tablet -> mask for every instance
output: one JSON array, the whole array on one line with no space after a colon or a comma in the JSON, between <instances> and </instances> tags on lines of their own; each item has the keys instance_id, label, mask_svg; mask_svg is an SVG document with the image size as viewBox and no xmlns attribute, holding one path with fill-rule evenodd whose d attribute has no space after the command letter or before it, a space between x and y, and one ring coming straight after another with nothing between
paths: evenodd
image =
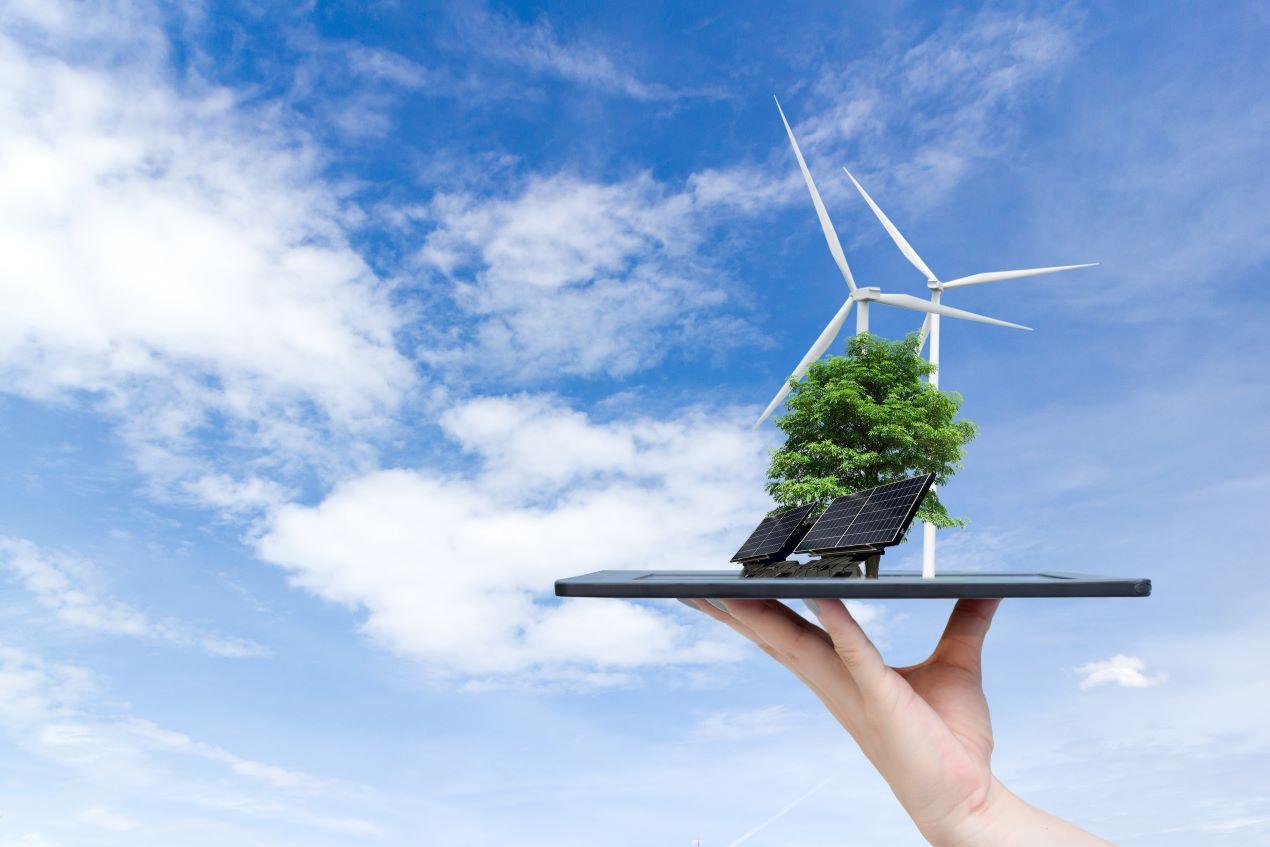
<instances>
[{"instance_id":1,"label":"tablet","mask_svg":"<svg viewBox=\"0 0 1270 847\"><path fill-rule=\"evenodd\" d=\"M1145 597L1151 594L1151 580L1143 578L1113 577L1053 571L1031 573L1017 572L943 572L929 579L914 571L883 572L877 578L742 578L740 570L607 570L558 580L555 584L556 595L565 597L652 598L744 598L762 599L847 598L857 599L964 598Z\"/></svg>"}]
</instances>

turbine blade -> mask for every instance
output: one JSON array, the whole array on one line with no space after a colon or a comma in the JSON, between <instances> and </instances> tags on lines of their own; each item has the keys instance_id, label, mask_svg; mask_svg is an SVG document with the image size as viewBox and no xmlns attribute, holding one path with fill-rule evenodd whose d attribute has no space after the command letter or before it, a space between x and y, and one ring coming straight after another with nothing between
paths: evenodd
<instances>
[{"instance_id":1,"label":"turbine blade","mask_svg":"<svg viewBox=\"0 0 1270 847\"><path fill-rule=\"evenodd\" d=\"M848 299L831 320L793 371L790 377L795 380L801 379L812 363L819 359L837 336L850 311L854 300ZM754 430L767 419L788 394L791 390L788 379L752 426Z\"/></svg>"},{"instance_id":2,"label":"turbine blade","mask_svg":"<svg viewBox=\"0 0 1270 847\"><path fill-rule=\"evenodd\" d=\"M909 243L845 166L843 169L875 214L905 257L930 281L937 281L936 277Z\"/></svg>"},{"instance_id":3,"label":"turbine blade","mask_svg":"<svg viewBox=\"0 0 1270 847\"><path fill-rule=\"evenodd\" d=\"M854 293L856 285L839 240L789 124L781 108L778 99L776 104L801 171L807 186L829 249L850 290Z\"/></svg>"},{"instance_id":4,"label":"turbine blade","mask_svg":"<svg viewBox=\"0 0 1270 847\"><path fill-rule=\"evenodd\" d=\"M1100 263L1086 263L1073 265L994 272L981 273L955 279L943 284L943 288L948 288L1020 278L1094 266Z\"/></svg>"},{"instance_id":5,"label":"turbine blade","mask_svg":"<svg viewBox=\"0 0 1270 847\"><path fill-rule=\"evenodd\" d=\"M944 316L986 323L1030 331L1030 327L992 318L975 313L946 306L942 304L936 304L911 295L901 294L889 294L881 293L874 296L876 301L887 305Z\"/></svg>"},{"instance_id":6,"label":"turbine blade","mask_svg":"<svg viewBox=\"0 0 1270 847\"><path fill-rule=\"evenodd\" d=\"M917 352L920 356L927 340L930 331L931 317L930 313L927 313L924 319L920 330L919 339L919 346Z\"/></svg>"}]
</instances>

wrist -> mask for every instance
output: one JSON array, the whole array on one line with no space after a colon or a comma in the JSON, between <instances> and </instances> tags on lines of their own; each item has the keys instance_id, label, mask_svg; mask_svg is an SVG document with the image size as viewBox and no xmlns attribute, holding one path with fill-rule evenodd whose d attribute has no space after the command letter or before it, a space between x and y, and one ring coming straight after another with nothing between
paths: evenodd
<instances>
[{"instance_id":1,"label":"wrist","mask_svg":"<svg viewBox=\"0 0 1270 847\"><path fill-rule=\"evenodd\" d=\"M929 831L923 829L922 834L935 847L1100 847L1111 847L1110 843L1025 802L993 777L984 798L972 807L963 810L960 815Z\"/></svg>"},{"instance_id":2,"label":"wrist","mask_svg":"<svg viewBox=\"0 0 1270 847\"><path fill-rule=\"evenodd\" d=\"M1026 843L1029 813L1037 811L1009 791L996 777L991 777L989 785L981 799L936 825L922 829L922 834L933 847L1006 847Z\"/></svg>"}]
</instances>

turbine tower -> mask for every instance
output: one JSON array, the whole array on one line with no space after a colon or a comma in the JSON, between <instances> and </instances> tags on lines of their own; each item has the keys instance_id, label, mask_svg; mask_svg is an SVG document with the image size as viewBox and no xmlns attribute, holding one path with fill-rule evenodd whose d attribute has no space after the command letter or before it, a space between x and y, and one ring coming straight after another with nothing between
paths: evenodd
<instances>
[{"instance_id":1,"label":"turbine tower","mask_svg":"<svg viewBox=\"0 0 1270 847\"><path fill-rule=\"evenodd\" d=\"M1028 327L945 306L939 303L937 298L928 301L906 294L890 294L882 292L879 287L858 287L851 272L838 237L789 124L777 99L776 104L818 217L828 248L848 288L848 295L843 304L792 372L790 379L800 380L813 362L819 359L837 336L853 305L857 303L856 334L868 332L869 310L870 304L875 302L908 310L927 313L928 317L946 316L1026 330ZM790 392L790 383L787 379L771 402L755 422L753 429L762 424Z\"/></svg>"},{"instance_id":2,"label":"turbine tower","mask_svg":"<svg viewBox=\"0 0 1270 847\"><path fill-rule=\"evenodd\" d=\"M905 238L846 167L845 172L905 257L926 279L932 305L940 305L942 291L951 288L1039 275L1093 266L1097 263L980 273L944 282L940 281ZM939 387L940 339L940 312L930 312L924 319L920 334L919 355L929 335L930 346L928 359L935 368L928 380L933 387ZM936 528L932 523L923 522L923 555L922 564L923 578L935 577L936 539Z\"/></svg>"}]
</instances>

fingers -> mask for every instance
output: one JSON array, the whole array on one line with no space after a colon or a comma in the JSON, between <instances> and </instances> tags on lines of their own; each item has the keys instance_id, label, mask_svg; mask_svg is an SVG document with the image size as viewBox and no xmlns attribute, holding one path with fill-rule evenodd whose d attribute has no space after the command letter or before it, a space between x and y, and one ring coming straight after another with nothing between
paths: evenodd
<instances>
[{"instance_id":1,"label":"fingers","mask_svg":"<svg viewBox=\"0 0 1270 847\"><path fill-rule=\"evenodd\" d=\"M853 699L857 696L834 651L832 642L826 633L780 602L772 600L749 600L730 599L724 602L731 615L788 660L796 668L832 696L843 696Z\"/></svg>"},{"instance_id":2,"label":"fingers","mask_svg":"<svg viewBox=\"0 0 1270 847\"><path fill-rule=\"evenodd\" d=\"M755 643L766 652L797 675L823 698L827 697L850 704L859 701L851 679L844 671L827 634L778 601L730 599L726 601L695 601L698 608L706 614L726 624ZM727 610L720 613L718 606Z\"/></svg>"},{"instance_id":3,"label":"fingers","mask_svg":"<svg viewBox=\"0 0 1270 847\"><path fill-rule=\"evenodd\" d=\"M821 599L809 603L831 639L835 653L858 687L861 694L866 700L881 693L891 685L893 673L886 665L877 649L840 600L834 599Z\"/></svg>"},{"instance_id":4,"label":"fingers","mask_svg":"<svg viewBox=\"0 0 1270 847\"><path fill-rule=\"evenodd\" d=\"M936 655L942 660L979 672L983 644L995 613L1000 603L1000 599L962 599L956 603L940 641L936 648Z\"/></svg>"},{"instance_id":5,"label":"fingers","mask_svg":"<svg viewBox=\"0 0 1270 847\"><path fill-rule=\"evenodd\" d=\"M779 654L769 645L749 628L738 621L728 612L721 601L702 599L687 600L681 598L679 601L728 626L752 642L770 656L788 667L785 657Z\"/></svg>"},{"instance_id":6,"label":"fingers","mask_svg":"<svg viewBox=\"0 0 1270 847\"><path fill-rule=\"evenodd\" d=\"M893 675L870 640L839 600L806 600L824 627L824 631L808 622L780 602L769 600L730 599L723 602L728 614L719 614L716 608L698 600L697 606L708 615L729 624L821 690L854 706L860 703L861 697L876 696L890 690Z\"/></svg>"},{"instance_id":7,"label":"fingers","mask_svg":"<svg viewBox=\"0 0 1270 847\"><path fill-rule=\"evenodd\" d=\"M831 644L827 635L819 628L809 623L782 603L772 600L755 600L729 599L723 603L730 617L751 631L755 636L781 656L783 662L823 687L831 683L835 660Z\"/></svg>"},{"instance_id":8,"label":"fingers","mask_svg":"<svg viewBox=\"0 0 1270 847\"><path fill-rule=\"evenodd\" d=\"M720 600L679 600L684 604L697 609L707 615L725 624L754 643L764 652L791 671L823 701L832 708L822 688L804 673L795 657L777 650L751 628L731 614Z\"/></svg>"},{"instance_id":9,"label":"fingers","mask_svg":"<svg viewBox=\"0 0 1270 847\"><path fill-rule=\"evenodd\" d=\"M726 601L696 601L697 608L748 638L790 671L811 690L846 730L858 738L861 703L860 692L836 653L827 634L779 601L730 599ZM727 612L718 612L719 605L725 607Z\"/></svg>"}]
</instances>

